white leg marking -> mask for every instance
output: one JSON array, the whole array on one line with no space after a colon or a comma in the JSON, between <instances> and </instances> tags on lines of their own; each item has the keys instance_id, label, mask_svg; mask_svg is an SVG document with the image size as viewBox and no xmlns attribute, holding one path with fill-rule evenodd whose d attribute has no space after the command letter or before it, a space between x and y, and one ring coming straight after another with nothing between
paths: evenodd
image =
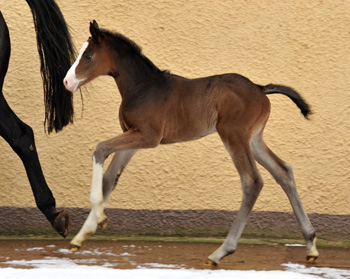
<instances>
[{"instance_id":1,"label":"white leg marking","mask_svg":"<svg viewBox=\"0 0 350 279\"><path fill-rule=\"evenodd\" d=\"M96 232L98 224L107 218L103 212L104 204L102 185L103 171L103 165L95 162L95 156L93 156L93 172L91 188L90 197L90 202L92 208L87 219L77 235L73 239L70 243L71 245L80 247L82 243L88 236L93 234Z\"/></svg>"},{"instance_id":2,"label":"white leg marking","mask_svg":"<svg viewBox=\"0 0 350 279\"><path fill-rule=\"evenodd\" d=\"M91 205L93 210L95 214L96 220L98 224L105 220L106 218L105 214L103 212L103 201L104 203L103 194L103 189L102 185L103 175L103 164L97 163L96 164L95 157L94 155L93 157L93 172L91 188L90 199Z\"/></svg>"},{"instance_id":3,"label":"white leg marking","mask_svg":"<svg viewBox=\"0 0 350 279\"><path fill-rule=\"evenodd\" d=\"M92 209L89 214L82 227L78 233L72 240L70 243L72 246L76 246L81 247L83 241L87 239L88 236L93 234L96 232L97 228L98 225L96 220L94 211Z\"/></svg>"}]
</instances>

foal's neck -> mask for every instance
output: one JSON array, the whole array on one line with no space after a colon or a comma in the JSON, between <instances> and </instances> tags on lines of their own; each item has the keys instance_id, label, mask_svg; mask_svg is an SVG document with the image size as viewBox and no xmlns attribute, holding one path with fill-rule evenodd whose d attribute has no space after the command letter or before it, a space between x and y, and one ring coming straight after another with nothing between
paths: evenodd
<instances>
[{"instance_id":1,"label":"foal's neck","mask_svg":"<svg viewBox=\"0 0 350 279\"><path fill-rule=\"evenodd\" d=\"M115 57L118 57L114 59L117 70L117 74L112 74L115 80L122 98L126 98L130 96L138 95L146 93L147 89L161 83L165 78L165 74L159 70L153 69L146 61L145 63L145 58L140 55L133 53L128 52L125 54L118 53Z\"/></svg>"},{"instance_id":2,"label":"foal's neck","mask_svg":"<svg viewBox=\"0 0 350 279\"><path fill-rule=\"evenodd\" d=\"M155 85L162 80L164 80L164 76L161 72L157 72L148 65L143 60L140 56L136 55L132 56L128 55L126 57L115 59L116 67L118 69L116 74L112 74L117 84L120 93L123 99L131 95L140 94L144 94L150 87ZM117 57L121 57L119 54Z\"/></svg>"}]
</instances>

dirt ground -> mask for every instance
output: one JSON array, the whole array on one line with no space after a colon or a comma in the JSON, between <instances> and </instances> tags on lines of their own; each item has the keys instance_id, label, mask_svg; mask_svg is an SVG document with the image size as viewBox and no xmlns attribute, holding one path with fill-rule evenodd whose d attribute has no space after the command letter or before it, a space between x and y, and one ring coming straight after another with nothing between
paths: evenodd
<instances>
[{"instance_id":1,"label":"dirt ground","mask_svg":"<svg viewBox=\"0 0 350 279\"><path fill-rule=\"evenodd\" d=\"M69 252L69 241L65 240L0 240L0 267L30 268L34 266L26 263L38 260L53 260L68 259L76 264L108 266L112 268L129 269L144 267L158 267L206 269L211 268L204 265L207 256L220 245L212 243L198 243L131 241L116 241L94 240L86 241L81 249L77 252ZM309 266L322 267L327 267L350 270L350 248L332 247L319 247L320 257L314 264L305 264L305 247L301 247L281 245L252 245L240 244L235 254L225 258L216 269L254 270L281 270L285 268L280 264L289 263L295 263ZM20 266L13 261L22 261L26 261Z\"/></svg>"}]
</instances>

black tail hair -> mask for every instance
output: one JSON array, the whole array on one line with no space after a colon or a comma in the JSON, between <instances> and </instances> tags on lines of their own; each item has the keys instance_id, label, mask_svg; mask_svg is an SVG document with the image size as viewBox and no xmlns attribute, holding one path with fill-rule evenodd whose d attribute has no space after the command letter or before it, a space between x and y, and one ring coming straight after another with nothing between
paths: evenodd
<instances>
[{"instance_id":1,"label":"black tail hair","mask_svg":"<svg viewBox=\"0 0 350 279\"><path fill-rule=\"evenodd\" d=\"M49 134L54 130L57 132L63 129L63 127L73 122L73 116L74 112L73 105L73 97L72 93L66 90L63 84L63 79L74 61L75 51L66 22L58 6L54 0L26 0L30 8L33 15L34 22L37 38L37 43L41 64L41 73L43 81L45 108L45 125Z\"/></svg>"},{"instance_id":2,"label":"black tail hair","mask_svg":"<svg viewBox=\"0 0 350 279\"><path fill-rule=\"evenodd\" d=\"M270 84L269 84L265 86L258 85L263 91L266 94L282 94L287 96L297 105L304 117L308 119L308 116L313 113L312 112L309 105L301 96L297 91L290 87L282 85Z\"/></svg>"}]
</instances>

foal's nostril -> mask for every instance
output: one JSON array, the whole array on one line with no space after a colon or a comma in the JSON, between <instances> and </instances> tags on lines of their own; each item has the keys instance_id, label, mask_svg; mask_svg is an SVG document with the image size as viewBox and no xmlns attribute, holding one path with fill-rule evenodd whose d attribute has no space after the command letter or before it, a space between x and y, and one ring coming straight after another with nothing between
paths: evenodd
<instances>
[{"instance_id":1,"label":"foal's nostril","mask_svg":"<svg viewBox=\"0 0 350 279\"><path fill-rule=\"evenodd\" d=\"M66 78L64 78L63 82L66 88L68 86L68 82Z\"/></svg>"},{"instance_id":2,"label":"foal's nostril","mask_svg":"<svg viewBox=\"0 0 350 279\"><path fill-rule=\"evenodd\" d=\"M66 89L70 91L69 87L69 83L67 78L64 78L63 82Z\"/></svg>"}]
</instances>

